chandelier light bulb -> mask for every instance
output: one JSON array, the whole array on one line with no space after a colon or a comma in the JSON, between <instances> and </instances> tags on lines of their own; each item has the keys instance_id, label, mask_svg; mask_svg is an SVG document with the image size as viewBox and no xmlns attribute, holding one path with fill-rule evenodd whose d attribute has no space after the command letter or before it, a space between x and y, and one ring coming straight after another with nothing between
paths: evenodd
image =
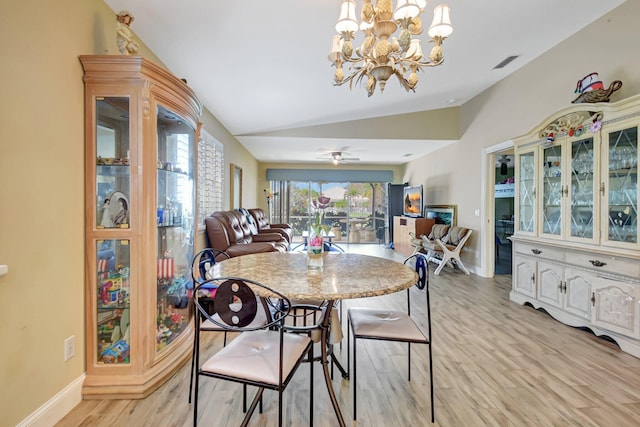
<instances>
[{"instance_id":1,"label":"chandelier light bulb","mask_svg":"<svg viewBox=\"0 0 640 427\"><path fill-rule=\"evenodd\" d=\"M358 30L359 26L356 16L355 10L356 6L356 0L344 0L341 6L341 10L338 21L335 27L337 32L341 34L345 32L352 32L354 33Z\"/></svg>"},{"instance_id":2,"label":"chandelier light bulb","mask_svg":"<svg viewBox=\"0 0 640 427\"><path fill-rule=\"evenodd\" d=\"M434 10L434 17L431 26L429 27L428 34L433 38L437 37L446 38L453 32L453 28L450 19L450 9L448 5L438 5Z\"/></svg>"},{"instance_id":3,"label":"chandelier light bulb","mask_svg":"<svg viewBox=\"0 0 640 427\"><path fill-rule=\"evenodd\" d=\"M397 3L396 9L394 13L394 19L399 20L406 19L410 19L418 16L421 12L421 10L417 3L417 0L398 0Z\"/></svg>"}]
</instances>

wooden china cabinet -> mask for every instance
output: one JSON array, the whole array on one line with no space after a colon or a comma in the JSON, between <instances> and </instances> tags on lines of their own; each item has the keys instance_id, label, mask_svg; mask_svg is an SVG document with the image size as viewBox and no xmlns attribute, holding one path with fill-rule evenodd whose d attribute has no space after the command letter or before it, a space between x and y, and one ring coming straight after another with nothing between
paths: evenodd
<instances>
[{"instance_id":1,"label":"wooden china cabinet","mask_svg":"<svg viewBox=\"0 0 640 427\"><path fill-rule=\"evenodd\" d=\"M597 335L609 337L623 350L640 358L640 231L638 227L639 200L638 195L638 131L640 127L640 95L614 103L574 104L550 117L528 134L514 140L516 157L516 215L515 234L510 238L513 242L513 288L510 294L511 300L543 309L557 319L572 326L588 328Z\"/></svg>"},{"instance_id":2,"label":"wooden china cabinet","mask_svg":"<svg viewBox=\"0 0 640 427\"><path fill-rule=\"evenodd\" d=\"M201 104L187 84L164 69L139 56L88 55L79 57L84 70L86 152L85 167L86 185L85 208L86 270L86 377L83 388L84 398L141 398L149 394L170 377L190 354L192 333L190 266L195 234L195 145L200 124Z\"/></svg>"}]
</instances>

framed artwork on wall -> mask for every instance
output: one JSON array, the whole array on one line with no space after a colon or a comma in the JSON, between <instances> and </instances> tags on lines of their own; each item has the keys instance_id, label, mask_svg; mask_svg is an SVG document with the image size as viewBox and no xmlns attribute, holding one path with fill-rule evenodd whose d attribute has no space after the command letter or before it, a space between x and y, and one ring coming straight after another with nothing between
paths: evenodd
<instances>
[{"instance_id":1,"label":"framed artwork on wall","mask_svg":"<svg viewBox=\"0 0 640 427\"><path fill-rule=\"evenodd\" d=\"M230 209L237 209L242 207L242 168L232 162L230 165L231 171L230 178L231 176L230 185Z\"/></svg>"},{"instance_id":2,"label":"framed artwork on wall","mask_svg":"<svg viewBox=\"0 0 640 427\"><path fill-rule=\"evenodd\" d=\"M457 216L457 205L430 205L424 207L424 218L431 218L435 219L435 224L445 224L451 226L456 226Z\"/></svg>"}]
</instances>

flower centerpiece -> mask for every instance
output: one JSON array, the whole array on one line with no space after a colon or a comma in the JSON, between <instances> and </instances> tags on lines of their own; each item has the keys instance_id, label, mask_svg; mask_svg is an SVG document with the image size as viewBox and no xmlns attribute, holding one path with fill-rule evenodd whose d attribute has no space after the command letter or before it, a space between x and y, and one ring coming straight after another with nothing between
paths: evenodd
<instances>
[{"instance_id":1,"label":"flower centerpiece","mask_svg":"<svg viewBox=\"0 0 640 427\"><path fill-rule=\"evenodd\" d=\"M323 224L325 214L324 210L329 206L330 198L325 196L321 196L311 202L315 211L309 232L307 253L308 257L308 268L322 268L323 264L323 254L324 250L323 239L323 234L327 233L329 227Z\"/></svg>"}]
</instances>

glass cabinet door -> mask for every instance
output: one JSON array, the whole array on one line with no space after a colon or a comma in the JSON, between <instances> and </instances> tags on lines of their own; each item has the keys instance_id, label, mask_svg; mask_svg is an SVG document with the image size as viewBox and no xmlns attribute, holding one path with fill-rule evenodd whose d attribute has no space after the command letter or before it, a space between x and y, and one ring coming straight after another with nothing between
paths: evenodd
<instances>
[{"instance_id":1,"label":"glass cabinet door","mask_svg":"<svg viewBox=\"0 0 640 427\"><path fill-rule=\"evenodd\" d=\"M518 191L519 195L518 216L518 230L524 232L535 233L535 198L536 184L535 175L536 167L534 151L529 151L518 155Z\"/></svg>"},{"instance_id":2,"label":"glass cabinet door","mask_svg":"<svg viewBox=\"0 0 640 427\"><path fill-rule=\"evenodd\" d=\"M96 229L110 229L110 233L130 228L129 215L130 174L129 157L130 135L130 99L126 97L97 97L95 103L95 135L96 171L95 184L96 210L95 225ZM113 238L104 240L96 240L96 269L97 275L95 283L96 309L96 350L94 362L98 364L130 364L130 358L130 271L130 240Z\"/></svg>"},{"instance_id":3,"label":"glass cabinet door","mask_svg":"<svg viewBox=\"0 0 640 427\"><path fill-rule=\"evenodd\" d=\"M542 216L541 220L542 228L541 233L549 235L562 236L562 213L563 197L565 190L562 183L562 145L553 145L542 150L542 198Z\"/></svg>"},{"instance_id":4,"label":"glass cabinet door","mask_svg":"<svg viewBox=\"0 0 640 427\"><path fill-rule=\"evenodd\" d=\"M96 151L97 155L96 164L96 193L97 197L96 222L96 228L129 228L129 204L130 184L129 151L129 97L105 97L96 99Z\"/></svg>"},{"instance_id":5,"label":"glass cabinet door","mask_svg":"<svg viewBox=\"0 0 640 427\"><path fill-rule=\"evenodd\" d=\"M192 288L190 270L190 261L193 255L194 199L194 159L195 131L180 116L158 105L157 118L157 220L158 239L157 244L158 261L157 268L157 315L156 348L159 352L179 336L187 326L190 316L189 310L191 306L190 301Z\"/></svg>"},{"instance_id":6,"label":"glass cabinet door","mask_svg":"<svg viewBox=\"0 0 640 427\"><path fill-rule=\"evenodd\" d=\"M130 360L130 332L130 250L129 240L117 240L100 240L96 242L97 265L96 294L97 343L96 360L97 364L128 364Z\"/></svg>"},{"instance_id":7,"label":"glass cabinet door","mask_svg":"<svg viewBox=\"0 0 640 427\"><path fill-rule=\"evenodd\" d=\"M595 187L597 182L594 178L595 160L594 141L592 137L584 140L573 141L571 144L571 176L569 185L570 217L570 236L578 238L594 239L594 197L597 191Z\"/></svg>"},{"instance_id":8,"label":"glass cabinet door","mask_svg":"<svg viewBox=\"0 0 640 427\"><path fill-rule=\"evenodd\" d=\"M609 133L605 153L608 160L608 167L604 168L603 175L603 192L606 192L605 207L603 211L608 225L604 227L605 222L603 217L603 236L606 231L606 240L617 245L635 247L638 241L638 177L637 173L638 157L638 127L632 127Z\"/></svg>"}]
</instances>

